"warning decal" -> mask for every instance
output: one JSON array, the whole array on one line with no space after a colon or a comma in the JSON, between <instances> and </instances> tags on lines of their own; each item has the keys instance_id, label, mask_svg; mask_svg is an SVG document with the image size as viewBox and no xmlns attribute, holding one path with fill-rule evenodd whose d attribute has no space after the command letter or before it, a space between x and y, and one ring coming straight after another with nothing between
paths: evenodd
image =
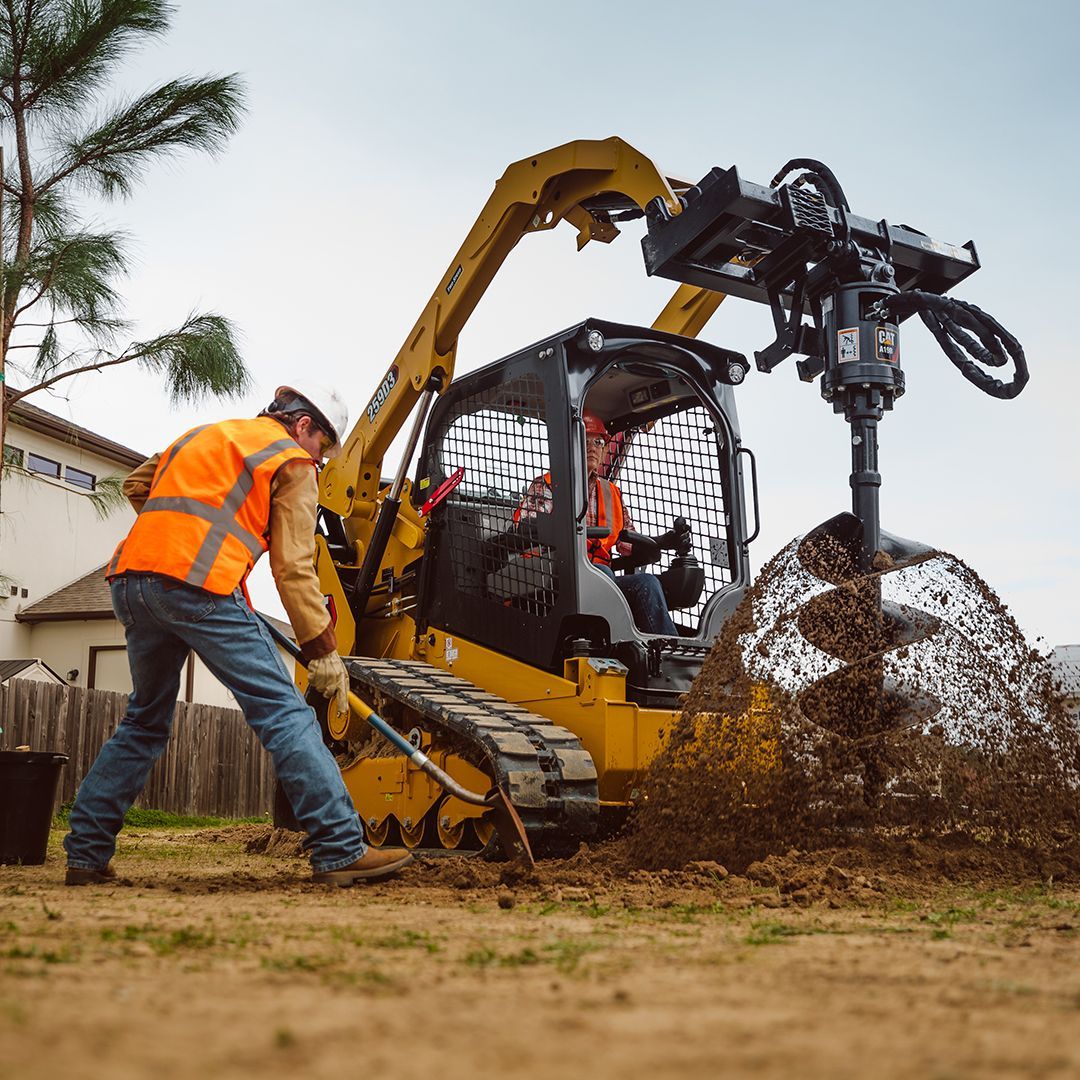
<instances>
[{"instance_id":1,"label":"warning decal","mask_svg":"<svg viewBox=\"0 0 1080 1080\"><path fill-rule=\"evenodd\" d=\"M859 332L857 328L842 329L838 331L838 359L841 363L859 360Z\"/></svg>"}]
</instances>

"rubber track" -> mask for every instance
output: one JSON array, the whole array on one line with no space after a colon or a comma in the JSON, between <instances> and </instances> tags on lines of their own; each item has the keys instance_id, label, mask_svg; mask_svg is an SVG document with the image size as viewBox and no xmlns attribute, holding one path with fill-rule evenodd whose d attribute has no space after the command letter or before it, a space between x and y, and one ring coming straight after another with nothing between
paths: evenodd
<instances>
[{"instance_id":1,"label":"rubber track","mask_svg":"<svg viewBox=\"0 0 1080 1080\"><path fill-rule=\"evenodd\" d=\"M520 815L535 854L563 852L595 834L599 817L597 774L593 760L573 732L437 667L419 661L348 658L346 662L354 686L396 700L422 716L427 723L452 735L456 741L477 747Z\"/></svg>"}]
</instances>

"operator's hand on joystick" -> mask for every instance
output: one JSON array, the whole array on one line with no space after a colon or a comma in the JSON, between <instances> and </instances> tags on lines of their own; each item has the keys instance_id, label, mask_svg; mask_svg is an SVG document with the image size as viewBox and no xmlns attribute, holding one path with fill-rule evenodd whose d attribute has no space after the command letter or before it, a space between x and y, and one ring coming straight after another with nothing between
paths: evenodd
<instances>
[{"instance_id":1,"label":"operator's hand on joystick","mask_svg":"<svg viewBox=\"0 0 1080 1080\"><path fill-rule=\"evenodd\" d=\"M679 516L674 519L673 528L667 532L654 538L661 548L667 550L674 550L678 556L686 556L690 554L692 549L692 529L684 517Z\"/></svg>"}]
</instances>

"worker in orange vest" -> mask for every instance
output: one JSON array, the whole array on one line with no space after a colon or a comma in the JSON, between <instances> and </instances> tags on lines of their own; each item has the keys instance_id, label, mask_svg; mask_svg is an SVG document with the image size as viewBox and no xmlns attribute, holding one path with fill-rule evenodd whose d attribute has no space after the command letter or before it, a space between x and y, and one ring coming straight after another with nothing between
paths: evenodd
<instances>
[{"instance_id":1,"label":"worker in orange vest","mask_svg":"<svg viewBox=\"0 0 1080 1080\"><path fill-rule=\"evenodd\" d=\"M276 773L300 825L306 830L315 881L341 885L389 875L412 860L406 849L370 849L334 758L324 744L314 712L300 695L266 629L246 600L245 581L256 560L267 550L278 591L308 666L308 685L346 711L349 682L313 564L318 464L325 456L340 453L348 413L338 392L305 383L279 387L272 403L255 418L230 420L193 428L129 475L123 487L138 516L107 568L115 613L124 627L133 687L126 714L79 787L64 845L68 856L67 885L83 885L111 881L116 835L168 740L183 668L193 650L231 693L273 760Z\"/></svg>"},{"instance_id":2,"label":"worker in orange vest","mask_svg":"<svg viewBox=\"0 0 1080 1080\"><path fill-rule=\"evenodd\" d=\"M612 578L623 593L639 628L649 633L678 637L678 631L671 617L659 577L646 573L624 574L616 577L610 567L613 554L630 555L633 546L618 539L623 530L633 531L634 526L625 507L618 486L599 474L610 440L606 424L597 413L585 407L582 412L586 435L586 461L589 496L586 524L591 527L606 526L609 530L605 537L588 541L588 556L593 565ZM551 511L553 492L550 472L533 481L513 519L514 523Z\"/></svg>"}]
</instances>

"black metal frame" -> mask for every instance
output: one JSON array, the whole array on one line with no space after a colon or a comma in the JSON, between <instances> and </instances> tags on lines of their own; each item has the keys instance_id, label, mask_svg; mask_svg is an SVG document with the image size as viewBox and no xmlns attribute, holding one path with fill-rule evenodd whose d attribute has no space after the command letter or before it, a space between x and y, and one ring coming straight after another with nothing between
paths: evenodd
<instances>
[{"instance_id":1,"label":"black metal frame","mask_svg":"<svg viewBox=\"0 0 1080 1080\"><path fill-rule=\"evenodd\" d=\"M738 428L732 385L740 380L747 364L742 355L704 343L639 327L589 320L453 382L434 407L424 439L419 475L427 484L414 484L415 499L437 486L457 465L466 464L466 479L431 516L418 607L418 633L433 625L541 668L560 672L563 658L586 645L592 651L620 655L631 668L631 680L644 690L655 683L665 703L683 689L699 668L703 653L688 641L686 651L673 644L659 651L632 625L623 598L588 562L586 551L582 402L603 372L627 357L677 372L709 411L719 439L730 579L699 612L703 636L718 632L720 610L727 611L749 583L746 517ZM452 426L471 410L490 407L491 400L511 401L522 379L542 388L552 476L571 477L571 486L556 492L551 513L538 515L518 551L507 551L507 544L491 533L477 538L477 526L505 514L519 494L477 493L469 485L469 466L464 460L449 460L445 446L455 445ZM499 559L522 554L544 560L554 585L535 598L491 596L472 574L499 568ZM662 654L682 670L690 657L693 670L675 680L663 672ZM612 418L615 431L642 423L643 415ZM525 471L537 469L535 457Z\"/></svg>"},{"instance_id":2,"label":"black metal frame","mask_svg":"<svg viewBox=\"0 0 1080 1080\"><path fill-rule=\"evenodd\" d=\"M850 424L852 510L863 527L858 551L861 570L870 571L880 540L877 424L906 389L900 362L899 319L888 315L888 301L904 291L941 295L980 267L974 245L953 246L933 239L907 226L896 226L851 214L839 185L822 182L820 173L808 173L821 192L792 184L765 187L742 180L735 168L713 170L683 196L683 212L673 215L661 199L647 207L648 232L642 243L648 273L771 305L777 339L755 355L757 369L767 373L794 352L806 355L797 368L805 382L821 376L820 393ZM808 312L813 324L802 322Z\"/></svg>"}]
</instances>

